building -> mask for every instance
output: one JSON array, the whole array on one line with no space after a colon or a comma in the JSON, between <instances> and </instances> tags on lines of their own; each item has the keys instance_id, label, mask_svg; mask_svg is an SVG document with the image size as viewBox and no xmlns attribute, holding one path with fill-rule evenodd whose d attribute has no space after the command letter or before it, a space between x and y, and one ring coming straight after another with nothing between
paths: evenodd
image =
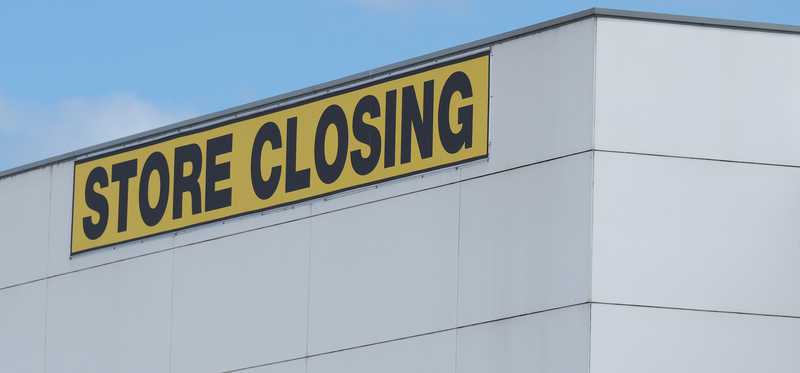
<instances>
[{"instance_id":1,"label":"building","mask_svg":"<svg viewBox=\"0 0 800 373\"><path fill-rule=\"evenodd\" d=\"M343 79L133 136L0 173L0 372L244 372L248 373L397 372L800 372L800 148L800 31L798 27L599 9L592 9ZM214 214L227 184L208 184L209 177L224 181L223 161L199 157L203 170L199 209L180 193L183 214L200 219L182 225L163 194L129 192L149 204L138 205L146 225L123 227L117 205L123 178L86 173L115 154L132 154L206 133L207 128L227 128L259 115L368 90L380 81L388 84L482 58L489 64L476 67L477 87L470 102L463 88L454 99L465 105L445 111L462 124L471 117L476 127L475 154L411 168L424 158L425 137L405 138L412 152L409 170L349 184L322 183L311 193L263 208ZM342 133L334 113L322 131L325 150L316 175L342 174L339 149L329 133ZM258 152L284 151L289 145L289 120L272 133L265 124ZM405 122L419 137L427 111L422 79L411 83L423 97L417 103L419 118ZM314 161L301 145L295 164L281 163L282 171L298 175ZM266 194L294 189L271 188L262 165L252 187ZM140 163L133 172L168 177L154 161L150 174ZM209 140L196 147L206 155L219 144ZM90 237L80 242L82 216ZM139 219L131 202L127 217ZM191 181L182 189L194 198ZM143 210L160 214L150 222Z\"/></svg>"}]
</instances>

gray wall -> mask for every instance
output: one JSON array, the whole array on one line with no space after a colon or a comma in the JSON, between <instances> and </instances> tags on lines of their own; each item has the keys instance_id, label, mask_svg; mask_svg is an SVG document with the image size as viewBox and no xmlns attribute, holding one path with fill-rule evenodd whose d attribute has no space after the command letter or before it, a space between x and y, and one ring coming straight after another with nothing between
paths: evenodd
<instances>
[{"instance_id":1,"label":"gray wall","mask_svg":"<svg viewBox=\"0 0 800 373\"><path fill-rule=\"evenodd\" d=\"M247 372L384 372L589 371L589 314L591 246L593 54L595 19L589 19L493 46L491 64L491 156L488 160L408 178L275 211L247 216L69 257L72 162L63 163L0 180L2 242L0 254L0 370L43 372L212 372L251 368Z\"/></svg>"},{"instance_id":2,"label":"gray wall","mask_svg":"<svg viewBox=\"0 0 800 373\"><path fill-rule=\"evenodd\" d=\"M592 288L591 360L591 373L662 372L800 372L800 220L800 105L796 105L800 96L800 35L665 23L601 18L597 19L595 156L594 169Z\"/></svg>"},{"instance_id":3,"label":"gray wall","mask_svg":"<svg viewBox=\"0 0 800 373\"><path fill-rule=\"evenodd\" d=\"M586 19L492 46L489 159L320 199L275 211L245 216L69 257L72 162L65 162L0 180L0 371L41 372L217 372L235 370L257 373L386 372L746 372L753 371L794 372L800 370L799 246L800 188L796 94L800 36L602 17Z\"/></svg>"}]
</instances>

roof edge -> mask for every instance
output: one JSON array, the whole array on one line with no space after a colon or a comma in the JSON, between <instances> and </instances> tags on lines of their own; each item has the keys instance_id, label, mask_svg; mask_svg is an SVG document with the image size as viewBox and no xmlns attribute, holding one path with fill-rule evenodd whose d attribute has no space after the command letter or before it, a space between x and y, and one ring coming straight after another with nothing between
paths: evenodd
<instances>
[{"instance_id":1,"label":"roof edge","mask_svg":"<svg viewBox=\"0 0 800 373\"><path fill-rule=\"evenodd\" d=\"M73 160L85 155L105 151L132 142L139 141L153 137L233 116L242 112L256 110L261 107L281 105L283 102L325 91L333 90L346 85L354 84L373 77L416 66L430 61L476 50L501 42L581 20L595 15L595 8L581 11L496 35L411 58L405 60L347 76L301 89L296 90L204 115L196 117L87 147L8 169L0 172L0 178L11 176L31 170L66 161Z\"/></svg>"},{"instance_id":2,"label":"roof edge","mask_svg":"<svg viewBox=\"0 0 800 373\"><path fill-rule=\"evenodd\" d=\"M641 20L685 24L692 25L718 27L772 32L793 33L800 34L800 26L793 25L762 22L745 21L729 19L692 16L679 15L675 14L637 11L631 11L607 8L592 8L595 16Z\"/></svg>"},{"instance_id":3,"label":"roof edge","mask_svg":"<svg viewBox=\"0 0 800 373\"><path fill-rule=\"evenodd\" d=\"M131 143L215 121L230 117L235 117L238 113L257 110L263 107L274 107L291 100L325 91L333 90L381 75L388 74L398 70L410 68L434 60L467 53L502 42L593 17L608 17L718 27L800 34L800 26L677 15L672 14L632 11L604 8L591 8L499 34L419 56L319 84L226 109L102 143L11 168L0 172L0 179L57 163L73 160L86 155L100 152Z\"/></svg>"}]
</instances>

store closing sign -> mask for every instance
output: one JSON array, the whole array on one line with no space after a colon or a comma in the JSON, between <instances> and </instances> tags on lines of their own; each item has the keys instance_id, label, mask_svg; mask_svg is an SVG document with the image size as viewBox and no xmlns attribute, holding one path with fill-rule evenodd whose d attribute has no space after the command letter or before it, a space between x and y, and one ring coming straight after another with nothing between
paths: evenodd
<instances>
[{"instance_id":1,"label":"store closing sign","mask_svg":"<svg viewBox=\"0 0 800 373\"><path fill-rule=\"evenodd\" d=\"M482 158L488 156L488 109L489 55L481 54L392 77L255 115L175 135L75 162L74 179L71 254L77 253L248 213L265 210L409 175Z\"/></svg>"}]
</instances>

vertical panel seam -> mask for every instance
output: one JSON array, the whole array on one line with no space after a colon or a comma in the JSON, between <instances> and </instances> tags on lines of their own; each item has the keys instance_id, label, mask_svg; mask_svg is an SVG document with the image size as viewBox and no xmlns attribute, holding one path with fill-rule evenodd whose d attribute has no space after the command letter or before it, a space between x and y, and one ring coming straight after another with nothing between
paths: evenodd
<instances>
[{"instance_id":1,"label":"vertical panel seam","mask_svg":"<svg viewBox=\"0 0 800 373\"><path fill-rule=\"evenodd\" d=\"M173 248L171 256L171 272L170 279L171 277L170 300L170 307L169 326L170 330L169 337L169 360L168 358L169 366L169 372L173 372L174 336L174 324L175 320L174 313L174 299L175 295L174 291L176 278L175 277L175 261L176 251ZM175 236L173 234L173 241Z\"/></svg>"},{"instance_id":2,"label":"vertical panel seam","mask_svg":"<svg viewBox=\"0 0 800 373\"><path fill-rule=\"evenodd\" d=\"M588 331L587 336L588 340L587 342L588 346L587 351L588 356L587 357L587 373L591 373L591 369L592 365L591 366L592 348L592 317L593 309L592 311L593 306L592 302L588 302Z\"/></svg>"},{"instance_id":3,"label":"vertical panel seam","mask_svg":"<svg viewBox=\"0 0 800 373\"><path fill-rule=\"evenodd\" d=\"M597 90L598 83L597 74L598 76L597 67L598 44L599 40L598 34L599 26L599 18L594 18L594 28L592 48L592 144L592 148L596 147L597 143L597 105L598 97Z\"/></svg>"},{"instance_id":4,"label":"vertical panel seam","mask_svg":"<svg viewBox=\"0 0 800 373\"><path fill-rule=\"evenodd\" d=\"M596 153L594 150L597 146L598 131L597 118L598 88L598 62L599 24L600 22L599 17L594 17L594 31L592 49L592 114L591 175L589 217L590 221L589 258L589 291L587 345L587 373L591 373L592 367L592 302L594 298L594 258L596 231L595 207L596 199L596 179L597 175L596 158Z\"/></svg>"},{"instance_id":5,"label":"vertical panel seam","mask_svg":"<svg viewBox=\"0 0 800 373\"><path fill-rule=\"evenodd\" d=\"M458 182L458 199L457 230L456 273L456 283L455 326L456 328L454 332L455 343L454 356L454 362L453 369L455 373L458 372L459 331L458 327L460 323L460 292L461 286L460 282L461 276L461 236L462 218L461 220L462 212L462 196L463 182Z\"/></svg>"},{"instance_id":6,"label":"vertical panel seam","mask_svg":"<svg viewBox=\"0 0 800 373\"><path fill-rule=\"evenodd\" d=\"M306 286L306 356L310 355L310 329L311 297L311 272L313 240L313 223L314 219L311 205L309 202L309 233L307 249ZM308 365L306 361L306 372L308 369Z\"/></svg>"},{"instance_id":7,"label":"vertical panel seam","mask_svg":"<svg viewBox=\"0 0 800 373\"><path fill-rule=\"evenodd\" d=\"M49 275L50 259L50 253L52 241L51 235L52 223L52 209L53 179L53 172L54 166L50 166L49 171L48 209L47 228L47 241L45 267L45 276ZM43 362L43 369L45 373L48 370L47 363L48 339L49 294L49 284L50 280L46 277L45 279L44 304L44 325L43 352L42 356Z\"/></svg>"},{"instance_id":8,"label":"vertical panel seam","mask_svg":"<svg viewBox=\"0 0 800 373\"><path fill-rule=\"evenodd\" d=\"M593 62L593 87L592 142L591 151L592 157L590 212L590 253L589 257L590 261L589 276L589 301L593 300L594 294L594 259L596 219L594 215L595 211L596 189L596 153L594 150L597 146L597 133L598 129L597 122L597 103L598 99L597 88L597 60L598 42L599 18L594 18L594 25Z\"/></svg>"}]
</instances>

